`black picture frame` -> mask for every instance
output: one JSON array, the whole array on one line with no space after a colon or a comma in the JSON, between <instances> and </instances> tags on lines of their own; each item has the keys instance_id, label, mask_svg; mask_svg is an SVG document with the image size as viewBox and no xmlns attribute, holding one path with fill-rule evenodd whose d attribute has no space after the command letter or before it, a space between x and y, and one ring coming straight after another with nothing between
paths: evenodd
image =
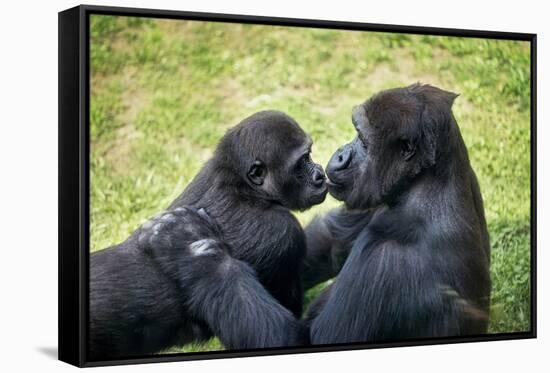
<instances>
[{"instance_id":1,"label":"black picture frame","mask_svg":"<svg viewBox=\"0 0 550 373\"><path fill-rule=\"evenodd\" d=\"M377 24L336 21L301 19L146 9L81 5L59 13L59 68L58 72L59 94L59 243L58 251L59 275L59 360L81 367L223 358L289 354L377 348L536 338L536 157L536 68L537 38L536 34ZM484 38L529 41L531 49L531 205L531 330L527 332L493 334L471 337L423 339L398 342L335 345L238 351L219 351L171 354L102 361L89 360L86 353L87 322L88 318L89 234L89 85L90 72L89 61L89 18L91 14L118 15L187 20L338 29L351 30Z\"/></svg>"}]
</instances>

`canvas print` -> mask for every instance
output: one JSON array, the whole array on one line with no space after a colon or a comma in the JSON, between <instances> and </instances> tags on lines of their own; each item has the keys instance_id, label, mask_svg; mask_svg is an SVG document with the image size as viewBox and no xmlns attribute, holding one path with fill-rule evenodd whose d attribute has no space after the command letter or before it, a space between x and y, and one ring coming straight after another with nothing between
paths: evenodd
<instances>
[{"instance_id":1,"label":"canvas print","mask_svg":"<svg viewBox=\"0 0 550 373\"><path fill-rule=\"evenodd\" d=\"M346 346L531 332L531 54L529 41L234 23L100 14L89 15L89 189L90 219L87 348L91 361L218 351L270 350L328 346Z\"/></svg>"}]
</instances>

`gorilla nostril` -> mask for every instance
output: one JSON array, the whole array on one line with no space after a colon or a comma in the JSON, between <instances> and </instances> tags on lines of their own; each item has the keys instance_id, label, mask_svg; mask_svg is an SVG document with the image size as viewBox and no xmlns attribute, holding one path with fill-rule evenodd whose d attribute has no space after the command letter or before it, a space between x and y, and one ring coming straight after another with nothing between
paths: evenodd
<instances>
[{"instance_id":1,"label":"gorilla nostril","mask_svg":"<svg viewBox=\"0 0 550 373\"><path fill-rule=\"evenodd\" d=\"M331 162L329 162L329 168L334 171L339 171L344 169L348 167L351 160L351 153L350 149L346 147L339 151L338 152Z\"/></svg>"},{"instance_id":2,"label":"gorilla nostril","mask_svg":"<svg viewBox=\"0 0 550 373\"><path fill-rule=\"evenodd\" d=\"M342 147L336 151L330 160L327 165L327 176L333 181L338 178L336 175L337 172L347 169L349 166L353 157L353 148L351 144L349 144Z\"/></svg>"}]
</instances>

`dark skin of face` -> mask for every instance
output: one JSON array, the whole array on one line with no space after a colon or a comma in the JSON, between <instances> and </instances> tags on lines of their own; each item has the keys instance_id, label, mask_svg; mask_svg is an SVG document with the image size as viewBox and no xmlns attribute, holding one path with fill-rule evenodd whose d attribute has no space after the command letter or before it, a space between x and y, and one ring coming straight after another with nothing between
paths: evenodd
<instances>
[{"instance_id":1,"label":"dark skin of face","mask_svg":"<svg viewBox=\"0 0 550 373\"><path fill-rule=\"evenodd\" d=\"M303 210L320 203L324 201L328 190L325 180L324 172L321 166L312 161L311 156L312 140L308 137L301 147L298 147L288 158L289 161L286 170L287 175L294 175L286 180L283 184L282 190L288 191L288 208L295 210ZM300 193L293 193L290 191L300 191Z\"/></svg>"}]
</instances>

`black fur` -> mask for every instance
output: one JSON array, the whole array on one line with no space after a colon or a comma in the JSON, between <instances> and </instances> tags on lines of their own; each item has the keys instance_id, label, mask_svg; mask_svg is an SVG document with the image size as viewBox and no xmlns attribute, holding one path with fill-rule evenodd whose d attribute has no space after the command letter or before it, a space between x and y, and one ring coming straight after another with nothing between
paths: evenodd
<instances>
[{"instance_id":1,"label":"black fur","mask_svg":"<svg viewBox=\"0 0 550 373\"><path fill-rule=\"evenodd\" d=\"M330 211L327 215L321 217L315 217L313 221L306 226L305 231L308 250L304 262L304 267L302 273L302 282L306 290L337 275L341 269L349 254L350 249L354 241L363 228L369 222L371 215L362 211L354 211L341 208Z\"/></svg>"},{"instance_id":2,"label":"black fur","mask_svg":"<svg viewBox=\"0 0 550 373\"><path fill-rule=\"evenodd\" d=\"M311 329L311 342L317 344L397 340L408 338L436 337L481 334L487 332L490 291L489 262L489 241L481 195L475 174L470 165L466 148L451 110L456 95L431 86L417 84L408 87L384 91L354 109L352 120L359 134L355 140L337 151L327 166L329 193L345 203L345 208L316 221L307 228L309 251L328 252L340 244L344 254L351 251L334 284L314 302L308 313ZM337 233L326 229L322 245L316 240L321 225L339 226L344 228ZM353 214L352 220L345 214Z\"/></svg>"},{"instance_id":3,"label":"black fur","mask_svg":"<svg viewBox=\"0 0 550 373\"><path fill-rule=\"evenodd\" d=\"M303 210L323 201L328 190L324 182L316 186L310 182L316 171L324 178L322 168L311 161L309 156L311 141L293 119L282 113L271 111L256 113L231 130L221 141L214 156L205 166L180 197L172 204L171 208L186 205L203 207L222 228L224 240L232 247L234 257L250 264L257 272L261 282L272 295L284 306L292 311L297 317L301 316L303 295L300 277L301 267L305 253L305 236L299 223L289 210ZM259 187L248 182L245 175L250 164L259 158L269 170L264 183Z\"/></svg>"},{"instance_id":4,"label":"black fur","mask_svg":"<svg viewBox=\"0 0 550 373\"><path fill-rule=\"evenodd\" d=\"M305 250L305 235L290 209L304 209L323 201L327 192L322 168L312 162L309 156L311 141L293 119L282 113L270 111L254 114L232 129L222 138L213 157L164 214L147 223L121 244L91 255L90 274L90 351L93 358L110 358L153 353L171 346L218 336L227 349L240 349L289 346L307 343L308 337L297 319L302 313L302 292L300 272Z\"/></svg>"}]
</instances>

